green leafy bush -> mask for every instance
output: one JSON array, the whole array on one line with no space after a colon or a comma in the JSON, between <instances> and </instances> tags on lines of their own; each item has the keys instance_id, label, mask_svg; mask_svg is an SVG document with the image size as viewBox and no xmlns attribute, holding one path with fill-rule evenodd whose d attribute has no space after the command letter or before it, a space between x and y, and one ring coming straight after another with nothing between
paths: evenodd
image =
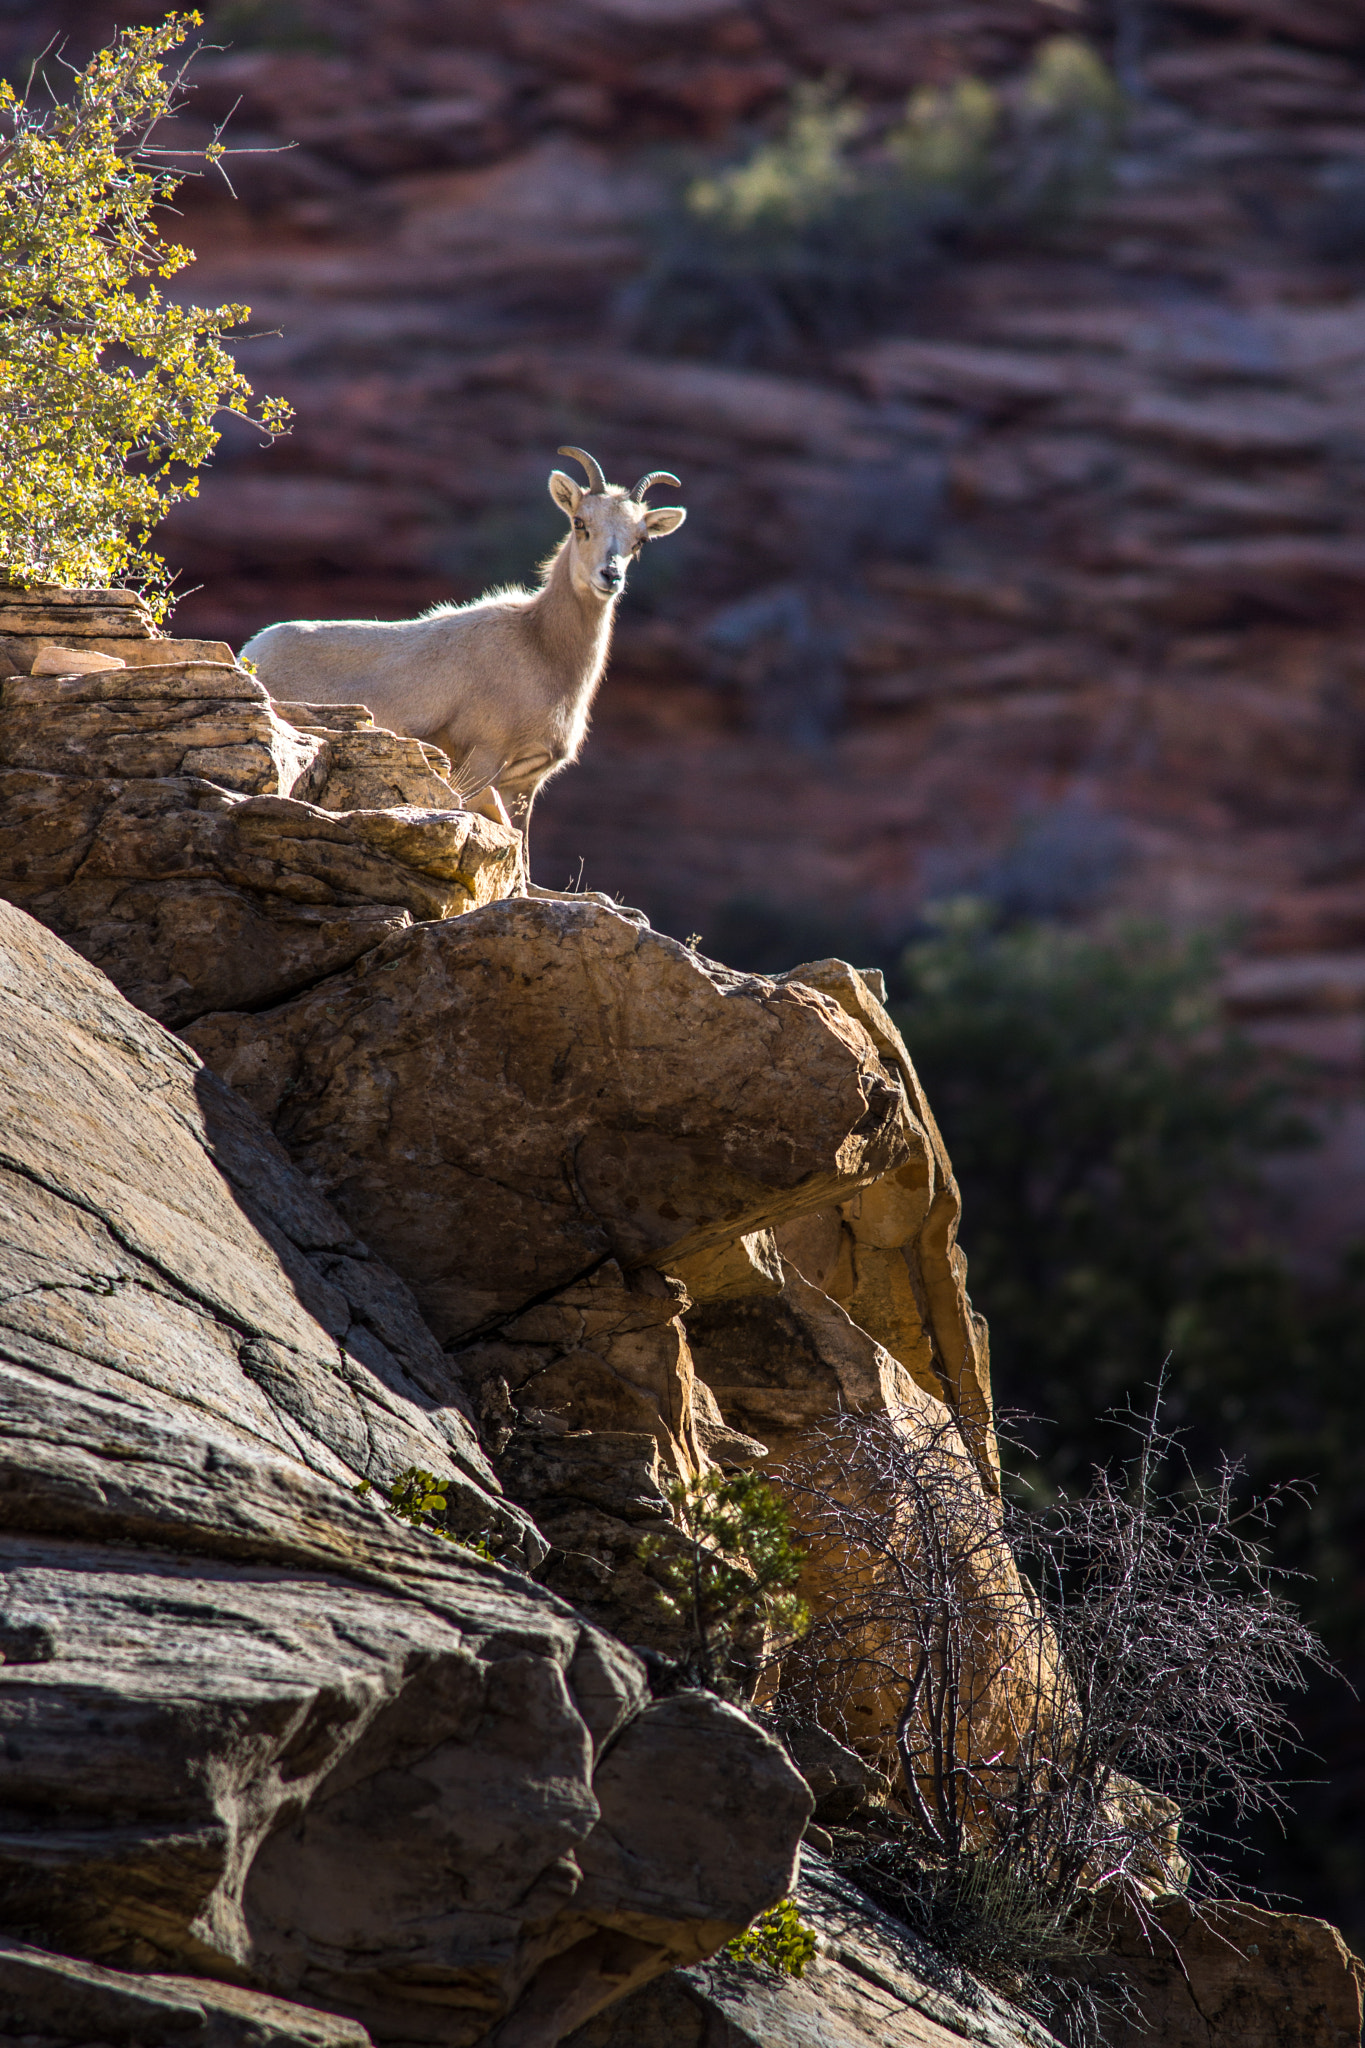
<instances>
[{"instance_id":1,"label":"green leafy bush","mask_svg":"<svg viewBox=\"0 0 1365 2048\"><path fill-rule=\"evenodd\" d=\"M724 1954L735 1959L763 1965L779 1974L798 1978L803 1976L806 1965L816 1952L818 1944L814 1931L802 1921L796 1902L790 1898L785 1898L757 1919L747 1931L727 1944Z\"/></svg>"},{"instance_id":2,"label":"green leafy bush","mask_svg":"<svg viewBox=\"0 0 1365 2048\"><path fill-rule=\"evenodd\" d=\"M1000 96L977 78L962 78L945 87L923 87L910 97L903 122L889 132L885 140L886 151L912 189L988 201L993 183L992 147L1000 130L1001 114Z\"/></svg>"},{"instance_id":3,"label":"green leafy bush","mask_svg":"<svg viewBox=\"0 0 1365 2048\"><path fill-rule=\"evenodd\" d=\"M913 94L900 120L879 133L867 110L829 81L797 86L782 128L738 161L687 180L671 216L659 225L657 254L620 302L624 323L637 340L666 352L720 353L735 361L788 352L806 343L829 344L875 326L908 306L942 243L965 234L1017 235L1053 225L1092 203L1105 189L1122 122L1122 100L1101 58L1078 37L1055 37L1040 44L1025 75L1005 90L970 77Z\"/></svg>"},{"instance_id":4,"label":"green leafy bush","mask_svg":"<svg viewBox=\"0 0 1365 2048\"><path fill-rule=\"evenodd\" d=\"M487 1530L472 1536L453 1529L447 1523L448 1501L446 1483L422 1468L412 1466L399 1473L383 1493L385 1504L393 1514L410 1525L455 1543L490 1562L496 1561ZM365 1497L373 1490L373 1482L365 1478L354 1488L358 1496Z\"/></svg>"},{"instance_id":5,"label":"green leafy bush","mask_svg":"<svg viewBox=\"0 0 1365 2048\"><path fill-rule=\"evenodd\" d=\"M721 233L740 236L759 229L802 230L821 220L857 190L858 180L845 148L863 127L863 112L852 103L839 99L830 87L806 83L796 87L786 128L780 136L756 149L748 159L713 175L697 178L686 190L687 207L698 220L712 222Z\"/></svg>"},{"instance_id":6,"label":"green leafy bush","mask_svg":"<svg viewBox=\"0 0 1365 2048\"><path fill-rule=\"evenodd\" d=\"M223 340L250 312L243 305L180 306L157 285L192 262L192 251L165 239L155 217L187 175L154 140L156 129L183 104L186 62L167 72L165 62L201 17L174 14L157 27L124 29L76 75L67 102L43 96L36 78L22 95L0 80L0 473L0 570L17 584L140 584L158 617L169 607L166 563L147 545L150 530L176 500L196 494L196 471L220 439L215 422L224 412L252 419L268 437L285 431L291 413L283 400L266 399L252 412L252 392ZM226 154L220 139L187 156L213 168Z\"/></svg>"},{"instance_id":7,"label":"green leafy bush","mask_svg":"<svg viewBox=\"0 0 1365 2048\"><path fill-rule=\"evenodd\" d=\"M689 1640L688 1672L697 1682L714 1690L731 1690L743 1640L757 1627L778 1638L794 1638L808 1625L809 1611L793 1591L804 1556L792 1543L787 1509L771 1488L753 1472L722 1474L713 1470L694 1480L674 1479L666 1491L683 1542L672 1532L650 1534L640 1546L639 1555L660 1585L659 1601L670 1618L684 1626Z\"/></svg>"}]
</instances>

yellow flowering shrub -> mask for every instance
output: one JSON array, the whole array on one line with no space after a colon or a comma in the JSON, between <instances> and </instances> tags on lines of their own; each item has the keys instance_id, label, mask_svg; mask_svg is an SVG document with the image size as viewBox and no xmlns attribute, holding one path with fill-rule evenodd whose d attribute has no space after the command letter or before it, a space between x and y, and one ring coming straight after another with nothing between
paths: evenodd
<instances>
[{"instance_id":1,"label":"yellow flowering shrub","mask_svg":"<svg viewBox=\"0 0 1365 2048\"><path fill-rule=\"evenodd\" d=\"M254 399L223 338L250 315L246 305L184 306L169 300L159 285L193 261L193 251L165 239L154 214L172 196L196 160L212 169L225 153L220 138L196 152L169 152L156 146L157 127L182 105L187 59L165 66L202 17L172 14L160 26L125 28L75 76L67 99L57 99L36 80L22 93L0 80L0 574L14 584L141 585L157 617L169 608L169 574L147 535L174 502L197 492L196 468L213 452L224 412L253 419L269 438L287 430L291 409L280 399Z\"/></svg>"}]
</instances>

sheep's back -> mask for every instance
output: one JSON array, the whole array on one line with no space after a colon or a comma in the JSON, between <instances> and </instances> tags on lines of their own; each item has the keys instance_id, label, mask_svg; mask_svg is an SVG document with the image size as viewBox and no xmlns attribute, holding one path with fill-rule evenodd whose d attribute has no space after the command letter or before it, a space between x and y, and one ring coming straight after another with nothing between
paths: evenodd
<instances>
[{"instance_id":1,"label":"sheep's back","mask_svg":"<svg viewBox=\"0 0 1365 2048\"><path fill-rule=\"evenodd\" d=\"M459 748L487 745L502 754L511 735L537 731L544 722L543 682L518 627L530 594L517 592L410 621L287 621L266 628L243 647L273 698L327 703L364 702L379 725L425 739L440 733Z\"/></svg>"}]
</instances>

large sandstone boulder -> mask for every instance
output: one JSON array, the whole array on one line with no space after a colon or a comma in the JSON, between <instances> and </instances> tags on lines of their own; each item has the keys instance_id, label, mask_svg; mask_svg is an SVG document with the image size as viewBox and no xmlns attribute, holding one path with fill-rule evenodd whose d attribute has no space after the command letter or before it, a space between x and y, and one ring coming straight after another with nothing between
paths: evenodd
<instances>
[{"instance_id":1,"label":"large sandstone boulder","mask_svg":"<svg viewBox=\"0 0 1365 2048\"><path fill-rule=\"evenodd\" d=\"M989 1488L996 1482L983 1326L966 1298L956 1183L902 1041L858 975L828 961L775 981L730 973L605 901L522 899L397 936L347 972L270 1011L200 1017L185 1035L263 1115L310 1178L410 1282L433 1329L462 1360L507 1491L531 1508L552 1546L551 1581L567 1598L632 1641L667 1651L671 1638L638 1545L667 1518L663 1486L712 1462L750 1463L799 1451L803 1431L847 1408L958 1422ZM811 1280L783 1247L814 1264L827 1236L840 1248ZM891 1742L898 1705L887 1699L888 1727L864 1730L878 1754ZM805 1592L821 1607L838 1592L812 1579Z\"/></svg>"},{"instance_id":2,"label":"large sandstone boulder","mask_svg":"<svg viewBox=\"0 0 1365 2048\"><path fill-rule=\"evenodd\" d=\"M780 1748L757 1724L707 1694L651 1702L641 1662L521 1573L399 1524L353 1485L416 1461L448 1474L457 1519L522 1559L544 1555L529 1519L503 1497L465 1416L459 1382L406 1293L291 1166L245 1105L51 934L8 907L0 912L4 1230L0 1243L0 1771L0 1934L119 1971L217 1976L358 2019L377 2041L542 2048L653 1972L708 1955L786 1889L811 1796ZM24 1998L43 2011L26 2033L61 2041L62 2011L94 2014L81 2041L175 2034L194 2003L161 1982L145 1998L57 1963L28 1963ZM217 2048L247 2044L209 1994L194 2025ZM284 2021L262 2011L255 2040L293 2044ZM296 2040L349 2046L362 2035L302 2029Z\"/></svg>"},{"instance_id":3,"label":"large sandstone boulder","mask_svg":"<svg viewBox=\"0 0 1365 2048\"><path fill-rule=\"evenodd\" d=\"M847 1196L904 1162L913 1140L903 1092L865 1032L817 990L728 972L649 928L640 915L598 902L519 899L397 935L347 972L271 1011L200 1018L185 1035L262 1114L309 1177L410 1283L439 1338L451 1344L493 1327L613 1259L623 1268L657 1267Z\"/></svg>"}]
</instances>

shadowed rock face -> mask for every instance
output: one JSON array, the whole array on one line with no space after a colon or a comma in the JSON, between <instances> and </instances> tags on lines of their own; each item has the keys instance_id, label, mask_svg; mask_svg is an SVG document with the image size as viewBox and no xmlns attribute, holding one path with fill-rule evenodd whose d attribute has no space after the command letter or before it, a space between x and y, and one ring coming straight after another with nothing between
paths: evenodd
<instances>
[{"instance_id":1,"label":"shadowed rock face","mask_svg":"<svg viewBox=\"0 0 1365 2048\"><path fill-rule=\"evenodd\" d=\"M1105 1964L1132 1985L1143 2025L1115 2023L1108 2033L1114 2048L1133 2048L1155 2036L1170 2048L1219 2048L1226 2042L1249 2048L1355 2048L1360 2039L1365 1968L1332 1925L1322 1920L1233 1901L1219 1903L1197 1918L1182 1899L1168 1899L1157 1908L1150 1929L1143 1932L1130 1917L1119 1921Z\"/></svg>"},{"instance_id":2,"label":"shadowed rock face","mask_svg":"<svg viewBox=\"0 0 1365 2048\"><path fill-rule=\"evenodd\" d=\"M0 1009L7 1055L0 1078L6 1217L0 1344L16 1366L57 1371L69 1385L155 1410L184 1408L245 1446L291 1456L330 1481L384 1480L412 1462L459 1472L473 1526L488 1518L537 1557L539 1545L525 1518L503 1500L472 1425L460 1379L427 1330L406 1287L375 1259L306 1183L249 1110L178 1041L129 1006L101 976L22 913L0 904Z\"/></svg>"},{"instance_id":3,"label":"shadowed rock face","mask_svg":"<svg viewBox=\"0 0 1365 2048\"><path fill-rule=\"evenodd\" d=\"M448 1473L456 1518L532 1561L546 1549L526 1514L504 1498L466 1418L458 1376L423 1325L410 1296L295 1170L246 1105L47 931L0 906L0 992L7 1057L0 1079L0 1574L0 1929L13 1940L59 1945L109 1968L222 1975L355 2017L378 2039L466 2048L500 2026L502 2043L540 2048L655 1971L708 1954L786 1888L811 1797L778 1745L749 1719L705 1694L651 1704L639 1659L519 1573L397 1524L351 1486L417 1461ZM42 2015L38 2040L141 2039L137 2027L192 2028L209 2048L246 2048L229 1999L197 2008L174 1986L147 1991L7 1952L0 1960ZM246 2003L258 2041L351 2048L365 2037Z\"/></svg>"},{"instance_id":4,"label":"shadowed rock face","mask_svg":"<svg viewBox=\"0 0 1365 2048\"><path fill-rule=\"evenodd\" d=\"M129 1975L0 1937L0 2007L6 2032L40 2048L72 2048L97 2041L130 2046L148 2040L190 2048L371 2048L370 2036L359 2023L235 1986L161 1974Z\"/></svg>"}]
</instances>

